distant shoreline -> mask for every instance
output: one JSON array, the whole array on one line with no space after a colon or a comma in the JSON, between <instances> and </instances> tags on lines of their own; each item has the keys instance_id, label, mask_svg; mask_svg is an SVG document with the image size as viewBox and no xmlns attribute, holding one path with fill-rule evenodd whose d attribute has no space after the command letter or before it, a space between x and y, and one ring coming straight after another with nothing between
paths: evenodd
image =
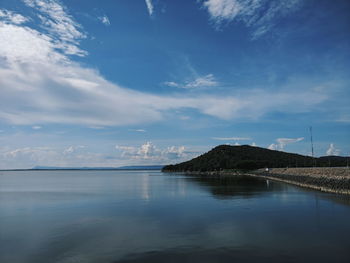
<instances>
[{"instance_id":1,"label":"distant shoreline","mask_svg":"<svg viewBox=\"0 0 350 263\"><path fill-rule=\"evenodd\" d=\"M155 169L148 168L150 169L144 168L137 168L131 169L125 168L108 168L104 169L98 168L63 168L59 169L1 169L0 172L9 171L143 171L141 170L148 171L159 171L162 169L154 168Z\"/></svg>"}]
</instances>

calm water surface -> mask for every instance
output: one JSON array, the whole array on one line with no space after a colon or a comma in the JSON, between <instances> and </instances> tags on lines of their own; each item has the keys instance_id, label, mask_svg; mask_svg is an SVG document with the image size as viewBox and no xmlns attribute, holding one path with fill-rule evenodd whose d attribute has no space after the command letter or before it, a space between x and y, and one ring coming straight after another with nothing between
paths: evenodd
<instances>
[{"instance_id":1,"label":"calm water surface","mask_svg":"<svg viewBox=\"0 0 350 263\"><path fill-rule=\"evenodd\" d=\"M297 262L350 262L350 201L348 197L310 191L284 184L264 180L243 177L235 180L186 177L180 174L169 175L156 171L23 171L11 172L0 172L0 263L29 262L109 262L113 263L126 262Z\"/></svg>"}]
</instances>

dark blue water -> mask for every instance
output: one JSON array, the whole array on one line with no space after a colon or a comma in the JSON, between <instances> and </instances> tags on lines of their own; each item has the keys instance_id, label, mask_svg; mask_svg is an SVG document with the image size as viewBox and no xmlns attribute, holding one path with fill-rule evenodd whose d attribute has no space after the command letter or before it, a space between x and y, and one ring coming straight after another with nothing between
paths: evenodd
<instances>
[{"instance_id":1,"label":"dark blue water","mask_svg":"<svg viewBox=\"0 0 350 263\"><path fill-rule=\"evenodd\" d=\"M270 262L350 262L350 198L346 197L312 191L284 184L258 179L243 177L236 179L218 179L187 177L182 175L167 175L160 172L138 171L21 171L17 172L0 172L0 262L36 262L116 262Z\"/></svg>"}]
</instances>

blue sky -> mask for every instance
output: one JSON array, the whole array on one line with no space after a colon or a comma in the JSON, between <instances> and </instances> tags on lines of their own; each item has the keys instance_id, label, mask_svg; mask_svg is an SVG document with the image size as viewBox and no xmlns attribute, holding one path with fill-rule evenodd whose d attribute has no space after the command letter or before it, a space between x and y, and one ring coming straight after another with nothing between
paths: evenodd
<instances>
[{"instance_id":1,"label":"blue sky","mask_svg":"<svg viewBox=\"0 0 350 263\"><path fill-rule=\"evenodd\" d=\"M0 0L0 168L29 168L37 165L60 166L114 166L144 164L167 164L187 160L209 150L219 144L246 144L304 154L311 154L309 127L313 127L316 155L350 155L350 149L350 16L350 2L342 0L329 1L301 0L123 0Z\"/></svg>"}]
</instances>

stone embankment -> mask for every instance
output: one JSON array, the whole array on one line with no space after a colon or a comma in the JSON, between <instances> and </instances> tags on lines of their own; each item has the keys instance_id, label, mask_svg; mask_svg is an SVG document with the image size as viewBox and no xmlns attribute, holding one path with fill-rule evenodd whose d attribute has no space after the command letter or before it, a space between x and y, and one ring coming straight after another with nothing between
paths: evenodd
<instances>
[{"instance_id":1,"label":"stone embankment","mask_svg":"<svg viewBox=\"0 0 350 263\"><path fill-rule=\"evenodd\" d=\"M267 171L264 169L260 169L251 174L253 176L264 177L268 179L284 182L300 186L319 190L329 192L344 194L350 194L350 168L344 167L334 167L330 168L318 167L312 168L272 168Z\"/></svg>"}]
</instances>

